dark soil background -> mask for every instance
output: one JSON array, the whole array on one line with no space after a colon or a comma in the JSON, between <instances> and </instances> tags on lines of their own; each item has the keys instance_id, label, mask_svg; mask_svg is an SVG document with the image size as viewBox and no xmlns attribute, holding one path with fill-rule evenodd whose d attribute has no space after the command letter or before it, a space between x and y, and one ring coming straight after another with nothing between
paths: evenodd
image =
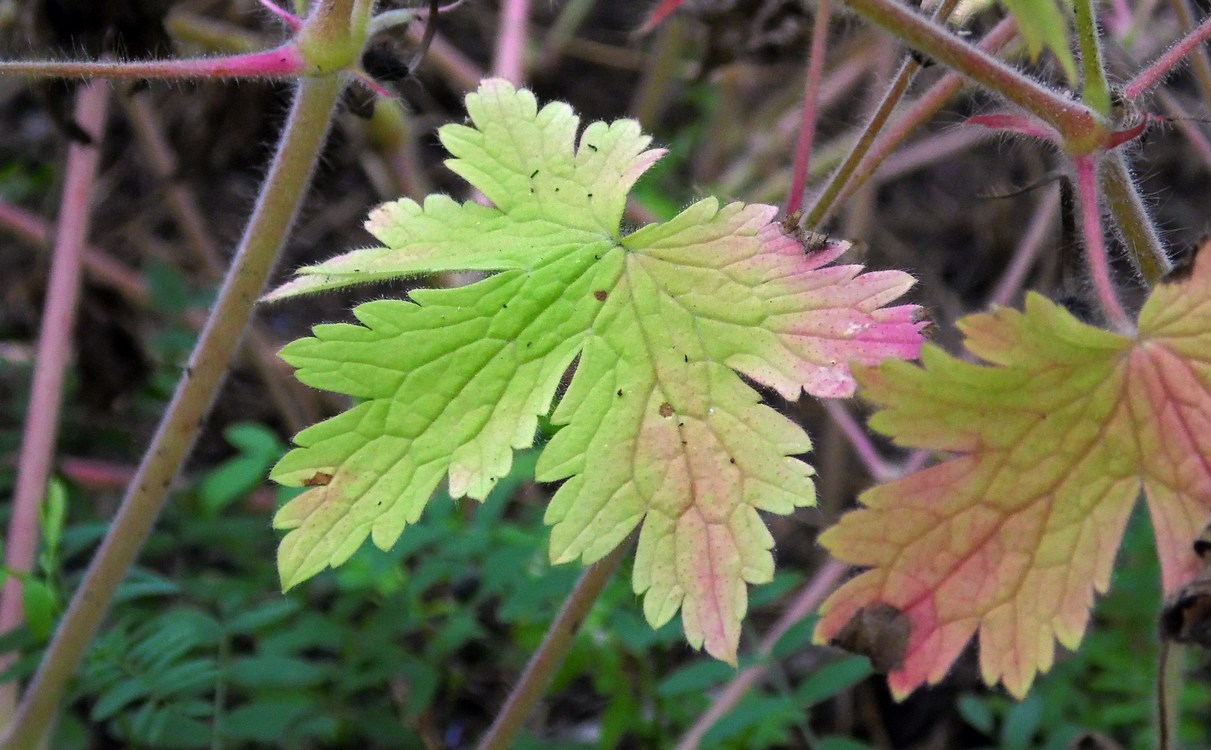
<instances>
[{"instance_id":1,"label":"dark soil background","mask_svg":"<svg viewBox=\"0 0 1211 750\"><path fill-rule=\"evenodd\" d=\"M214 265L192 247L169 205L168 190L182 187L198 200L221 266L239 238L290 97L286 82L117 83L93 214L92 251L117 264L119 275L87 274L77 323L76 352L56 465L103 514L112 509L160 414L188 348L189 310L202 310L215 285ZM542 100L565 99L584 119L636 117L671 153L646 181L628 221L662 217L702 195L779 204L785 202L812 21L812 5L790 0L689 0L678 14L650 36L634 33L654 2L587 2L584 21L564 40L551 33L568 4L535 2L530 20L528 84ZM910 298L932 311L936 343L957 352L956 318L985 306L1039 208L1056 190L1061 163L1047 144L1000 137L960 126L967 116L1000 108L986 96L964 91L892 158L891 172L857 194L823 230L856 241L854 255L871 268L904 268L920 279ZM365 116L374 105L367 91L353 87L324 153L315 184L275 278L281 281L292 267L371 242L359 224L371 206L404 193L416 199L433 190L466 198L466 187L444 168L435 128L464 117L461 96L492 68L500 10L496 2L469 0L441 18L438 41L414 76L394 83L405 127L393 131ZM269 46L285 38L282 26L250 0L0 0L0 47L4 58L113 55L123 57L211 54L242 44ZM292 385L288 368L257 366L255 348L271 351L322 321L348 320L351 304L408 288L388 284L260 309L257 339L234 366L191 457L182 484L234 454L222 431L236 422L260 422L287 439L301 426L344 408L339 400ZM54 225L65 146L76 133L70 115L73 85L2 78L0 93L0 197ZM893 705L879 679L870 679L811 717L817 732L837 727L881 748L975 748L995 744L959 719L955 696L978 688L974 659L967 659L943 685ZM0 223L0 415L2 468L11 476L49 264L48 249ZM843 13L834 18L816 161L833 164L904 54L899 44ZM1211 227L1211 172L1176 126L1162 124L1131 146L1145 190L1166 239L1178 254L1193 246ZM803 420L816 443L822 505L792 517L771 519L780 566L811 573L823 560L814 532L837 517L871 481L818 404L783 405ZM481 732L512 678L486 653L467 653L459 670L484 669L431 718L450 747L465 745L446 730L461 721L469 738ZM1084 293L1066 258L1059 214L1050 221L1025 285L1087 311ZM1174 18L1161 6L1133 37L1110 50L1125 75L1178 34ZM179 162L170 177L160 177L130 123L135 99L148 105ZM590 725L605 706L590 684L574 682L553 697L546 716L579 716ZM1191 74L1183 70L1166 89L1189 113L1208 116ZM378 63L408 60L418 35L399 32L375 46ZM265 543L271 544L269 489L255 491L243 512L261 515ZM782 610L777 601L751 613L752 633L764 632ZM921 73L908 96L913 97L944 73L933 66ZM978 36L1000 17L995 7L969 21ZM93 747L118 742L98 725ZM1047 77L1055 72L1045 55L1036 68ZM627 745L659 747L631 736ZM530 487L535 503L549 490Z\"/></svg>"}]
</instances>

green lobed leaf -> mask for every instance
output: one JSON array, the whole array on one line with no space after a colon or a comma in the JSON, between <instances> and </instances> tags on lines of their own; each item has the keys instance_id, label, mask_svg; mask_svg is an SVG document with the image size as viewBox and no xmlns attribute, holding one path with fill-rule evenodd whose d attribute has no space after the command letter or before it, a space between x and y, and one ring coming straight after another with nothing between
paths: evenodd
<instances>
[{"instance_id":1,"label":"green lobed leaf","mask_svg":"<svg viewBox=\"0 0 1211 750\"><path fill-rule=\"evenodd\" d=\"M906 274L827 265L849 247L838 241L810 253L775 222L775 207L701 200L668 221L622 236L618 228L629 189L659 155L634 121L593 122L577 138L578 120L564 103L539 108L531 93L491 79L466 99L471 125L445 125L440 140L455 157L447 165L482 192L491 207L431 195L422 205L405 198L372 211L367 227L384 246L351 252L309 268L268 296L271 300L381 279L451 270L496 271L494 275L459 289L414 289L409 300L370 301L353 310L359 324L321 325L282 351L304 383L363 400L349 411L301 432L271 476L283 484L309 487L277 512L274 526L288 531L277 557L285 589L348 559L367 537L386 550L422 511L439 482L448 477L450 496L483 499L510 470L514 451L528 447L574 361L574 375L549 420L558 430L537 461L537 480L564 481L547 510L551 560L594 562L642 525L632 579L650 623L659 627L680 610L689 643L734 664L748 584L771 580L773 541L757 511L784 514L815 501L811 467L794 457L811 448L804 430L768 406L740 374L793 400L803 391L822 397L847 397L854 391L849 363L916 356L921 340L914 306L883 308L913 284Z\"/></svg>"}]
</instances>

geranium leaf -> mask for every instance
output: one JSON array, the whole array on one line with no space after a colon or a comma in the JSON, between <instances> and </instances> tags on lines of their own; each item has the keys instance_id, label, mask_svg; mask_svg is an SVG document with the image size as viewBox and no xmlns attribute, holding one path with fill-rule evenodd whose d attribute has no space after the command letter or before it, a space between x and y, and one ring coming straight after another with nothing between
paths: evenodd
<instances>
[{"instance_id":1,"label":"geranium leaf","mask_svg":"<svg viewBox=\"0 0 1211 750\"><path fill-rule=\"evenodd\" d=\"M493 207L430 196L422 206L405 199L375 209L367 225L384 247L355 251L310 269L272 294L273 298L424 272L471 269L499 272L463 288L413 291L410 300L371 301L354 309L360 325L323 325L282 352L304 383L364 399L361 405L303 432L272 474L282 484L311 486L279 511L274 525L289 530L279 550L279 568L286 588L348 558L367 537L386 549L421 512L438 483L448 475L450 495L482 499L510 469L513 451L533 444L538 416L549 412L561 381L576 360L574 376L551 417L561 428L539 459L540 481L566 480L550 504L551 554L555 561L599 560L642 523L634 575L649 621L659 626L681 609L688 640L720 658L733 662L750 584L772 577L771 538L757 511L784 513L813 501L812 469L795 457L811 447L802 429L766 405L738 373L794 399L802 390L823 397L847 397L855 388L848 363L916 356L921 340L914 306L882 307L910 287L912 279L899 271L861 274L858 266L828 266L848 245L836 241L810 254L774 221L774 207L700 200L669 222L621 236L618 225L632 183L660 156L632 120L589 124L577 140L578 120L563 103L538 108L532 94L493 79L467 98L472 125L447 125L439 131L454 170L482 191Z\"/></svg>"},{"instance_id":2,"label":"geranium leaf","mask_svg":"<svg viewBox=\"0 0 1211 750\"><path fill-rule=\"evenodd\" d=\"M1135 338L1094 328L1038 294L1029 295L1024 313L1004 308L961 320L968 350L990 364L969 364L927 345L920 366L894 362L856 372L864 397L882 407L870 424L902 445L958 454L943 463L865 492L859 509L848 514L820 540L838 559L870 568L837 590L823 606L816 640L832 640L859 613L890 607L908 619L910 635L888 680L898 697L942 678L973 635L979 633L981 672L989 685L1001 680L1013 695L1024 696L1036 674L1052 666L1055 641L1075 649L1087 625L1095 591L1105 592L1128 516L1143 488L1154 526L1165 590L1174 590L1198 569L1191 545L1211 516L1211 252L1202 252L1189 278L1159 284L1141 311Z\"/></svg>"}]
</instances>

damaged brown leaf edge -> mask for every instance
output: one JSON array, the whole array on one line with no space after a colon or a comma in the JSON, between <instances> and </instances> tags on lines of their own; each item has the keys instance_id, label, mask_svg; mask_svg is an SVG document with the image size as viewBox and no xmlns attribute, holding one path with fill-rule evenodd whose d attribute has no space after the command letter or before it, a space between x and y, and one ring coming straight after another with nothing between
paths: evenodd
<instances>
[{"instance_id":1,"label":"damaged brown leaf edge","mask_svg":"<svg viewBox=\"0 0 1211 750\"><path fill-rule=\"evenodd\" d=\"M901 610L886 604L878 604L861 609L836 635L829 643L852 653L868 656L875 671L885 674L901 667L906 653L911 627L908 617Z\"/></svg>"},{"instance_id":2,"label":"damaged brown leaf edge","mask_svg":"<svg viewBox=\"0 0 1211 750\"><path fill-rule=\"evenodd\" d=\"M1160 626L1162 637L1178 643L1199 645L1204 648L1211 648L1211 523L1193 543L1193 549L1204 565L1203 569L1188 583L1176 590L1167 600L1162 609Z\"/></svg>"}]
</instances>

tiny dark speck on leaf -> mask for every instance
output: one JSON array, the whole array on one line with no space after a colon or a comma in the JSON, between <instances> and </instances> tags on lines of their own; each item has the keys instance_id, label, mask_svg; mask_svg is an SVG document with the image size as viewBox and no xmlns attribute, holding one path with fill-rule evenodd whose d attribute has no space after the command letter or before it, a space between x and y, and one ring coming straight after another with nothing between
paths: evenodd
<instances>
[{"instance_id":1,"label":"tiny dark speck on leaf","mask_svg":"<svg viewBox=\"0 0 1211 750\"><path fill-rule=\"evenodd\" d=\"M672 406L667 402L662 402L659 408L659 414L663 417L667 418L672 416L674 412Z\"/></svg>"},{"instance_id":2,"label":"tiny dark speck on leaf","mask_svg":"<svg viewBox=\"0 0 1211 750\"><path fill-rule=\"evenodd\" d=\"M593 193L587 193L587 198L591 199L592 197L593 199Z\"/></svg>"},{"instance_id":3,"label":"tiny dark speck on leaf","mask_svg":"<svg viewBox=\"0 0 1211 750\"><path fill-rule=\"evenodd\" d=\"M687 364L689 360L688 358L688 354L684 355L683 354L684 360Z\"/></svg>"},{"instance_id":4,"label":"tiny dark speck on leaf","mask_svg":"<svg viewBox=\"0 0 1211 750\"><path fill-rule=\"evenodd\" d=\"M539 170L536 169L530 176L531 179L535 178L539 173Z\"/></svg>"},{"instance_id":5,"label":"tiny dark speck on leaf","mask_svg":"<svg viewBox=\"0 0 1211 750\"><path fill-rule=\"evenodd\" d=\"M586 144L587 148L594 152L598 152L598 148L595 145L591 144Z\"/></svg>"},{"instance_id":6,"label":"tiny dark speck on leaf","mask_svg":"<svg viewBox=\"0 0 1211 750\"><path fill-rule=\"evenodd\" d=\"M736 463L736 459L734 457L730 457L729 459L729 463L734 464Z\"/></svg>"},{"instance_id":7,"label":"tiny dark speck on leaf","mask_svg":"<svg viewBox=\"0 0 1211 750\"><path fill-rule=\"evenodd\" d=\"M603 302L607 299L608 293L604 290L596 290L593 294L594 298L599 302Z\"/></svg>"},{"instance_id":8,"label":"tiny dark speck on leaf","mask_svg":"<svg viewBox=\"0 0 1211 750\"><path fill-rule=\"evenodd\" d=\"M618 389L617 392L617 396L619 397L623 396L623 391L622 389Z\"/></svg>"}]
</instances>

